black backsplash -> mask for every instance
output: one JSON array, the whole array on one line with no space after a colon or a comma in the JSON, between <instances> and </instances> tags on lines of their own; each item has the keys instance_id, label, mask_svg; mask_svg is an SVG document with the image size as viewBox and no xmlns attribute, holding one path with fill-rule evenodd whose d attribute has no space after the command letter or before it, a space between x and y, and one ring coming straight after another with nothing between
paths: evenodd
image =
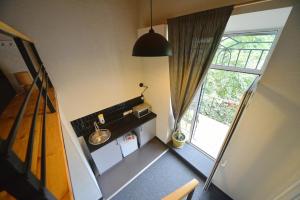
<instances>
[{"instance_id":1,"label":"black backsplash","mask_svg":"<svg viewBox=\"0 0 300 200\"><path fill-rule=\"evenodd\" d=\"M91 132L94 128L94 122L98 121L98 117L99 113L104 115L105 123L109 123L113 121L117 120L123 117L123 112L130 110L133 107L140 104L144 102L142 95L138 97L134 98L127 101L102 110L96 112L80 118L72 121L71 122L73 128L78 137L86 134Z\"/></svg>"}]
</instances>

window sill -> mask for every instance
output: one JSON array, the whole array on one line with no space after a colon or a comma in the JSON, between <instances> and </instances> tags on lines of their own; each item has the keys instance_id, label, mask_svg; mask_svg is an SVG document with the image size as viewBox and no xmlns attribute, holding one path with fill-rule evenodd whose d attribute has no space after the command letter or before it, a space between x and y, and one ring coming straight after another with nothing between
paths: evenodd
<instances>
[{"instance_id":1,"label":"window sill","mask_svg":"<svg viewBox=\"0 0 300 200\"><path fill-rule=\"evenodd\" d=\"M200 175L206 177L204 178L208 177L214 165L214 160L208 156L204 153L195 148L194 146L188 143L186 143L183 147L179 149L172 146L172 141L168 143L168 145L172 151L172 152L189 165L193 168L196 173Z\"/></svg>"}]
</instances>

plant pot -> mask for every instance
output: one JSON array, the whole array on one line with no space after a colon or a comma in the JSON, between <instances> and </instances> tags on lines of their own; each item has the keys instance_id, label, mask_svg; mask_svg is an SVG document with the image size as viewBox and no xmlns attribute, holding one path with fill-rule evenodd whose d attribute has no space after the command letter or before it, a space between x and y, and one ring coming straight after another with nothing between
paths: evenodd
<instances>
[{"instance_id":1,"label":"plant pot","mask_svg":"<svg viewBox=\"0 0 300 200\"><path fill-rule=\"evenodd\" d=\"M185 136L183 140L179 140L175 138L175 136L176 132L172 134L172 139L173 147L178 148L182 148L185 143Z\"/></svg>"}]
</instances>

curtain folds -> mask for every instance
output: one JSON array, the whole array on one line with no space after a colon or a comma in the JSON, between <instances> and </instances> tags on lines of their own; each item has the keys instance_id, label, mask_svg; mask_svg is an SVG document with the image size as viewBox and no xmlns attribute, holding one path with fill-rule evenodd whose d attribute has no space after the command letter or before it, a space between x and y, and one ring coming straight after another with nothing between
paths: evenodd
<instances>
[{"instance_id":1,"label":"curtain folds","mask_svg":"<svg viewBox=\"0 0 300 200\"><path fill-rule=\"evenodd\" d=\"M169 40L172 46L173 56L169 56L170 89L171 87L171 102L175 123L174 130L176 130L182 117L192 100L197 90L200 86L205 77L206 74L211 63L229 18L233 9L233 6L224 7L205 11L189 15L168 19L168 30Z\"/></svg>"}]
</instances>

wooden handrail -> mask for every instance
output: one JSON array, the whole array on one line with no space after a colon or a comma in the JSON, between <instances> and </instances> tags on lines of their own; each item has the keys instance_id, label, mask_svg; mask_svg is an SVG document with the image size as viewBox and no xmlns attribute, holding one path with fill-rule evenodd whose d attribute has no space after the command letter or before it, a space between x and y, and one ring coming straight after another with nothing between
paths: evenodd
<instances>
[{"instance_id":1,"label":"wooden handrail","mask_svg":"<svg viewBox=\"0 0 300 200\"><path fill-rule=\"evenodd\" d=\"M29 37L22 33L16 30L10 26L5 23L1 21L0 22L0 32L1 32L9 36L16 37L20 38L29 42L33 42L32 41Z\"/></svg>"},{"instance_id":2,"label":"wooden handrail","mask_svg":"<svg viewBox=\"0 0 300 200\"><path fill-rule=\"evenodd\" d=\"M164 200L180 200L187 196L194 191L194 189L198 186L199 182L198 180L194 179L192 179L192 180L179 188L173 192L169 194L163 198L161 199Z\"/></svg>"}]
</instances>

